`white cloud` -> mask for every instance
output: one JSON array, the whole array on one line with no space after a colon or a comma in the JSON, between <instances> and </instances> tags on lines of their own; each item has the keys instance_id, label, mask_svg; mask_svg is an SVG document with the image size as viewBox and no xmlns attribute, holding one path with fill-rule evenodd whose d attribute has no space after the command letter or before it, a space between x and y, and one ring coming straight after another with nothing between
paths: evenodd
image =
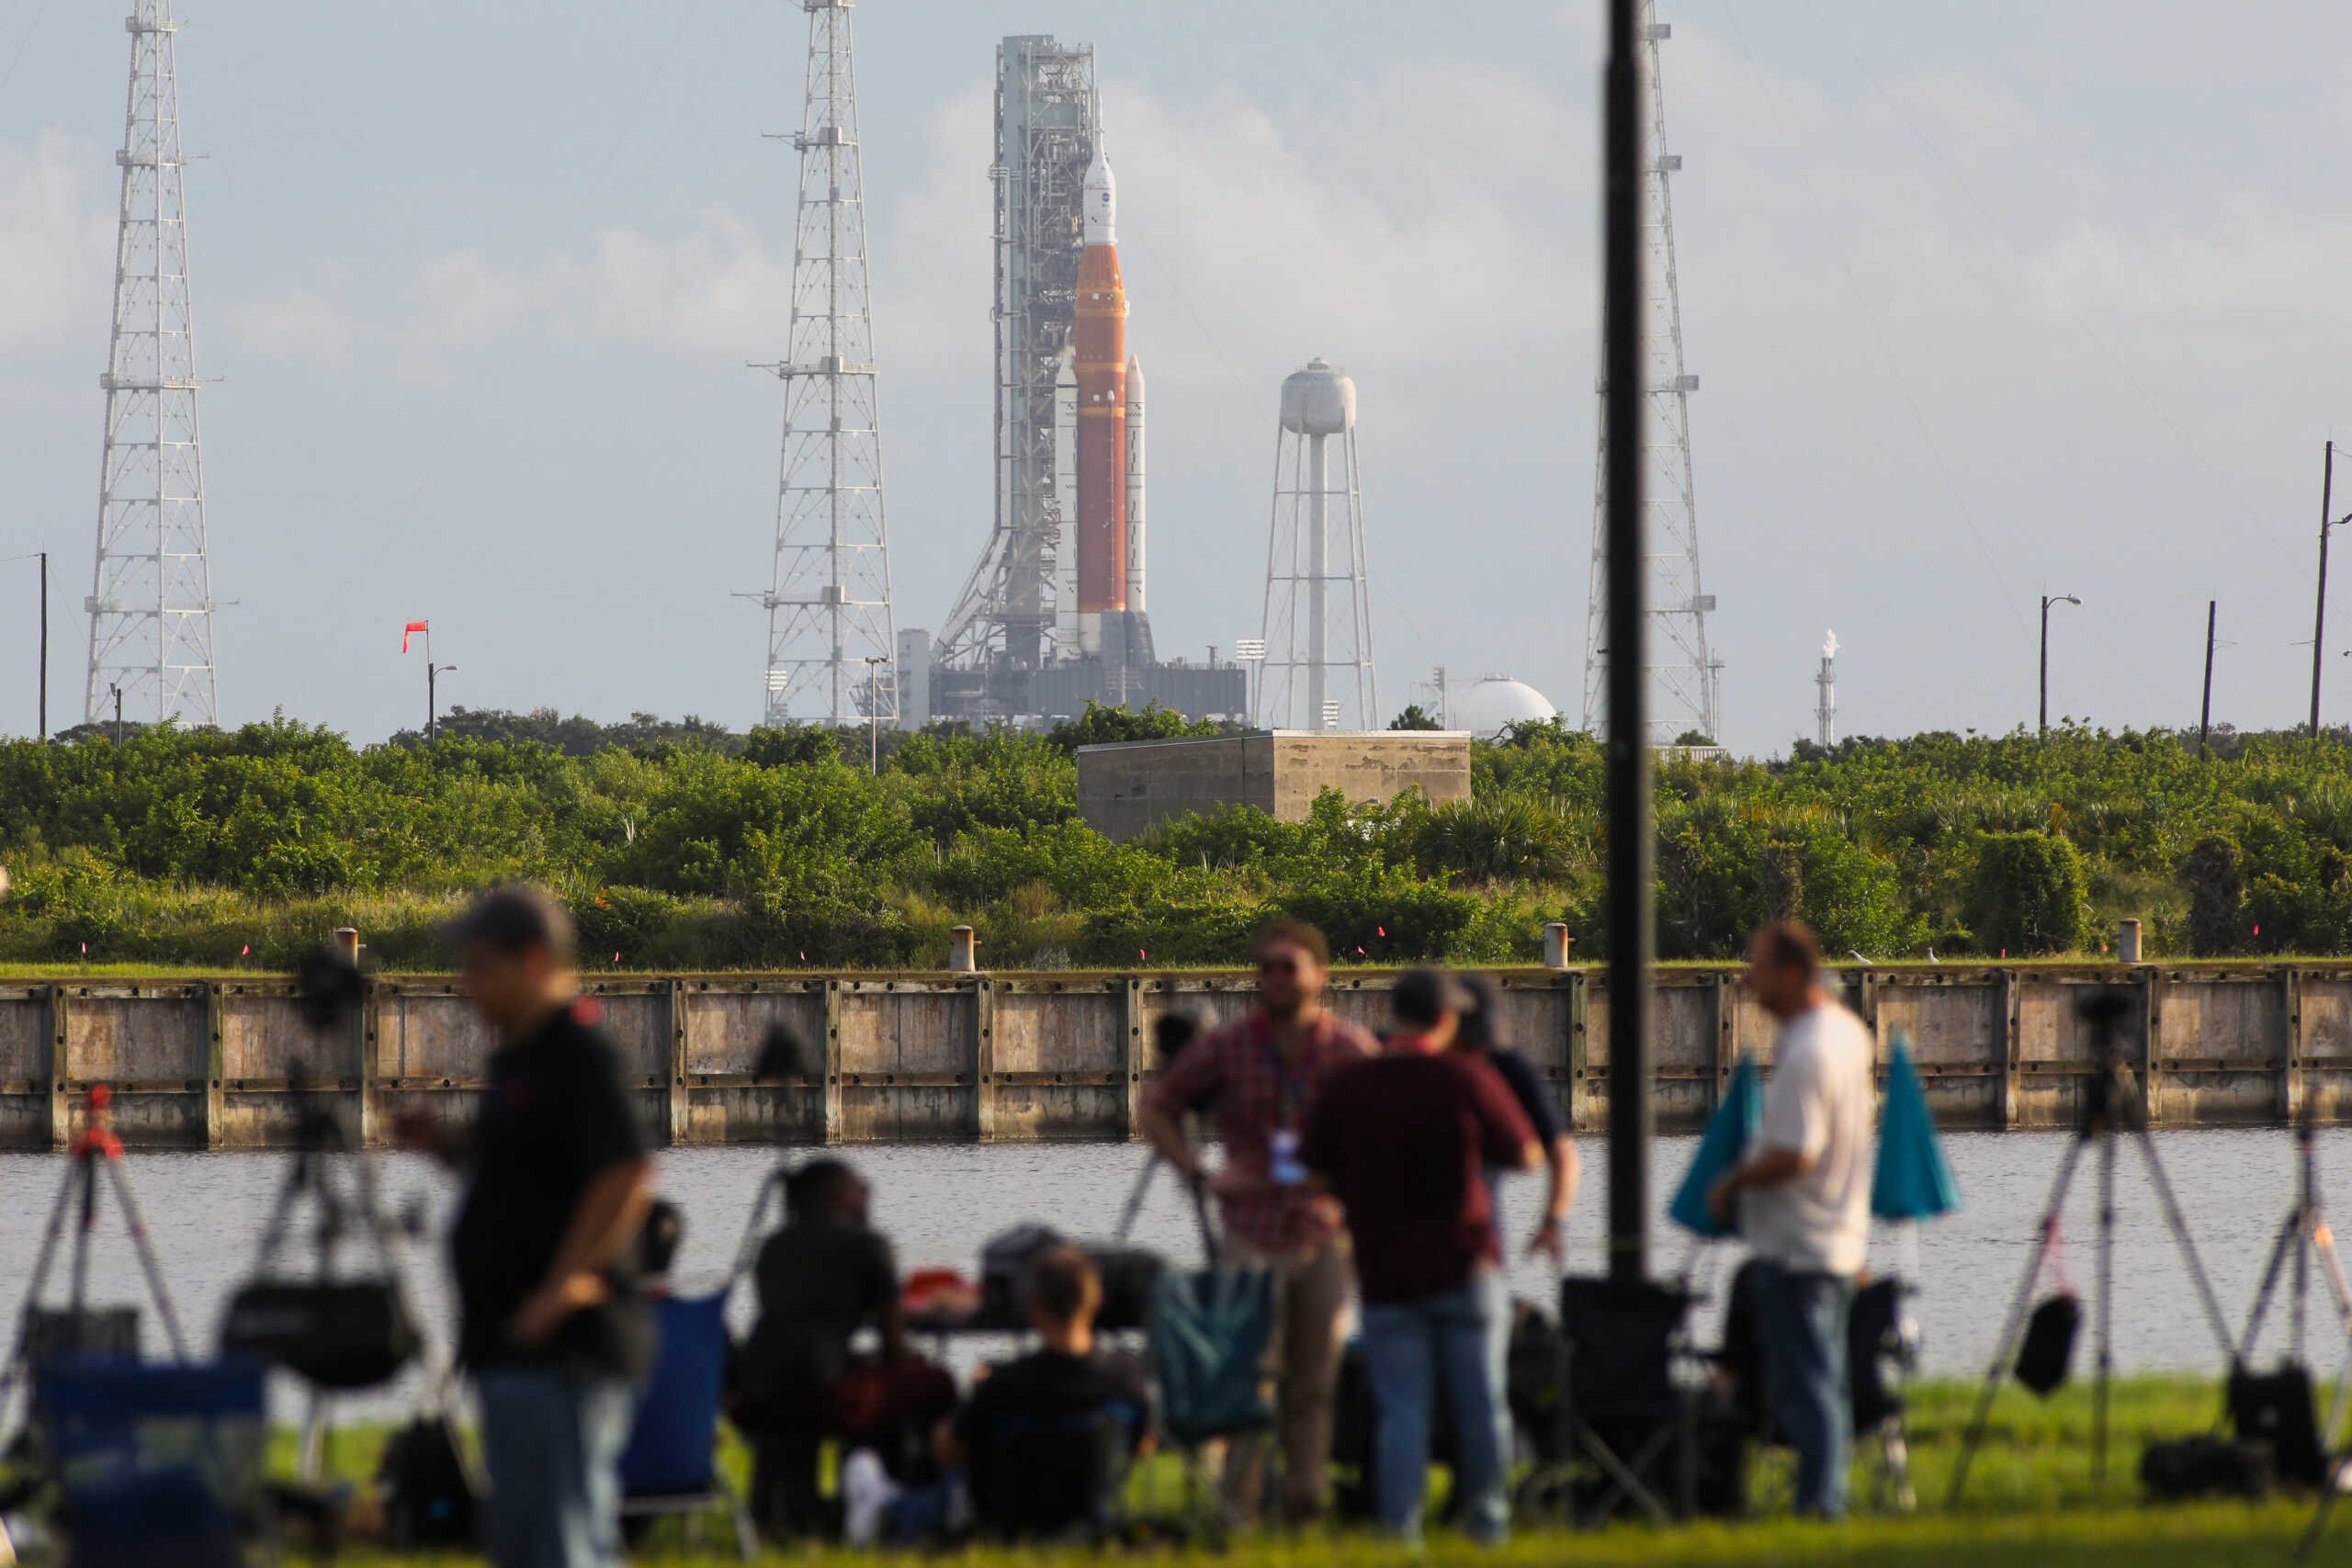
<instances>
[{"instance_id":1,"label":"white cloud","mask_svg":"<svg viewBox=\"0 0 2352 1568\"><path fill-rule=\"evenodd\" d=\"M332 368L348 365L355 338L354 327L340 310L313 292L300 290L277 299L232 303L227 310L228 338L239 354L255 354L268 357L304 360Z\"/></svg>"},{"instance_id":2,"label":"white cloud","mask_svg":"<svg viewBox=\"0 0 2352 1568\"><path fill-rule=\"evenodd\" d=\"M105 202L105 153L59 131L42 131L28 152L0 145L0 347L87 332L100 345L111 284L114 217Z\"/></svg>"},{"instance_id":3,"label":"white cloud","mask_svg":"<svg viewBox=\"0 0 2352 1568\"><path fill-rule=\"evenodd\" d=\"M2138 231L2118 224L2084 222L2036 256L2030 269L2038 303L2054 316L2102 314L2201 321L2264 315L2342 321L2352 310L2352 299L2344 287L2342 260L2352 239L2352 226L2322 220L2278 220L2250 202L2239 201L2204 232Z\"/></svg>"}]
</instances>

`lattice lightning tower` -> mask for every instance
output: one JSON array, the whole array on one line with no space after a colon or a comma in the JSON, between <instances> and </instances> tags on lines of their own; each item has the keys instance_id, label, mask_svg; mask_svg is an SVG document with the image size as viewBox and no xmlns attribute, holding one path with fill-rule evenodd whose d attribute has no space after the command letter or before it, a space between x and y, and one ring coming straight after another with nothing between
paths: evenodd
<instances>
[{"instance_id":1,"label":"lattice lightning tower","mask_svg":"<svg viewBox=\"0 0 2352 1568\"><path fill-rule=\"evenodd\" d=\"M1700 378L1685 373L1668 177L1681 167L1680 157L1666 152L1658 44L1670 37L1670 26L1655 22L1652 0L1639 0L1640 71L1649 133L1644 159L1643 197L1647 317L1643 338L1647 355L1646 487L1646 594L1653 628L1649 725L1653 743L1666 743L1694 728L1719 741L1719 662L1709 654L1704 618L1716 603L1702 587L1689 430L1689 400ZM1583 705L1583 728L1597 735L1606 717L1605 537L1607 423L1606 384L1602 384Z\"/></svg>"},{"instance_id":2,"label":"lattice lightning tower","mask_svg":"<svg viewBox=\"0 0 2352 1568\"><path fill-rule=\"evenodd\" d=\"M804 128L792 140L800 156L791 326L786 360L763 367L784 380L786 394L775 549L771 589L759 597L771 613L764 716L773 725L813 716L837 725L867 717L869 690L876 718L893 722L899 711L896 668L868 663L895 654L849 0L798 0L810 18Z\"/></svg>"},{"instance_id":3,"label":"lattice lightning tower","mask_svg":"<svg viewBox=\"0 0 2352 1568\"><path fill-rule=\"evenodd\" d=\"M124 713L166 722L218 723L218 706L189 288L173 19L168 0L137 0L126 25L131 42L125 141L116 159L122 174L110 357L101 379L107 408L93 590L85 604L92 623L84 717L90 723L111 712L119 687Z\"/></svg>"}]
</instances>

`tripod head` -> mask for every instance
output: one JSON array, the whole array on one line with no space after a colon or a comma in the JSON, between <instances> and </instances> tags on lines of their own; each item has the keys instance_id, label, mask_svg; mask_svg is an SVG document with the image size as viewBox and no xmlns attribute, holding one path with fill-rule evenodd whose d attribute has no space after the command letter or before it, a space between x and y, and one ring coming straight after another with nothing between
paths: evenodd
<instances>
[{"instance_id":1,"label":"tripod head","mask_svg":"<svg viewBox=\"0 0 2352 1568\"><path fill-rule=\"evenodd\" d=\"M2132 1002L2128 993L2116 987L2103 987L2091 992L2076 1002L2076 1015L2090 1026L2098 1065L2085 1095L2078 1133L2086 1138L2110 1129L2116 1107L2120 1100L2120 1053L2116 1039L2119 1023L2130 1010Z\"/></svg>"},{"instance_id":2,"label":"tripod head","mask_svg":"<svg viewBox=\"0 0 2352 1568\"><path fill-rule=\"evenodd\" d=\"M1198 1021L1190 1014L1169 1013L1158 1018L1153 1026L1154 1044L1160 1068L1164 1071L1172 1065L1199 1034Z\"/></svg>"},{"instance_id":3,"label":"tripod head","mask_svg":"<svg viewBox=\"0 0 2352 1568\"><path fill-rule=\"evenodd\" d=\"M365 996L365 980L357 964L323 945L307 952L297 964L296 997L302 1018L314 1033L323 1035L334 1030L356 1011Z\"/></svg>"},{"instance_id":4,"label":"tripod head","mask_svg":"<svg viewBox=\"0 0 2352 1568\"><path fill-rule=\"evenodd\" d=\"M779 1021L770 1024L765 1031L754 1065L754 1075L759 1077L799 1078L805 1081L813 1081L806 1043L791 1026Z\"/></svg>"}]
</instances>

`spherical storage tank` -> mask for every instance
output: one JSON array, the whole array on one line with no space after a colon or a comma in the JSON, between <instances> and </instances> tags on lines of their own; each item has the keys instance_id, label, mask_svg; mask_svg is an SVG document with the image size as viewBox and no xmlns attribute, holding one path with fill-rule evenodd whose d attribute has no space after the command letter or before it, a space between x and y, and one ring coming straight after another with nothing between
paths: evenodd
<instances>
[{"instance_id":1,"label":"spherical storage tank","mask_svg":"<svg viewBox=\"0 0 2352 1568\"><path fill-rule=\"evenodd\" d=\"M1356 415L1356 388L1351 378L1318 356L1286 378L1281 392L1281 424L1286 430L1299 434L1329 436L1345 434L1353 427Z\"/></svg>"},{"instance_id":2,"label":"spherical storage tank","mask_svg":"<svg viewBox=\"0 0 2352 1568\"><path fill-rule=\"evenodd\" d=\"M1494 739L1513 723L1544 723L1557 716L1557 710L1539 691L1507 675L1487 675L1465 688L1447 694L1449 728L1468 731L1481 739Z\"/></svg>"}]
</instances>

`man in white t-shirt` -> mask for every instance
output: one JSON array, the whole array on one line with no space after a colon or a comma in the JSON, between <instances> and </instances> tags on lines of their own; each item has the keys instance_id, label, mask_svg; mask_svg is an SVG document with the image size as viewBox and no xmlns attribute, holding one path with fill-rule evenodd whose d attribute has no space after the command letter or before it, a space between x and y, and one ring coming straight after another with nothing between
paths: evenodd
<instances>
[{"instance_id":1,"label":"man in white t-shirt","mask_svg":"<svg viewBox=\"0 0 2352 1568\"><path fill-rule=\"evenodd\" d=\"M1845 1515L1852 1432L1846 1350L1855 1278L1864 1265L1868 1238L1874 1059L1873 1041L1859 1018L1824 991L1818 944L1807 928L1790 920L1759 930L1750 946L1747 985L1781 1024L1759 1127L1747 1157L1719 1179L1710 1197L1716 1214L1728 1220L1736 1204L1742 1234L1758 1261L1757 1303L1768 1410L1799 1458L1794 1503L1798 1512L1836 1519Z\"/></svg>"}]
</instances>

